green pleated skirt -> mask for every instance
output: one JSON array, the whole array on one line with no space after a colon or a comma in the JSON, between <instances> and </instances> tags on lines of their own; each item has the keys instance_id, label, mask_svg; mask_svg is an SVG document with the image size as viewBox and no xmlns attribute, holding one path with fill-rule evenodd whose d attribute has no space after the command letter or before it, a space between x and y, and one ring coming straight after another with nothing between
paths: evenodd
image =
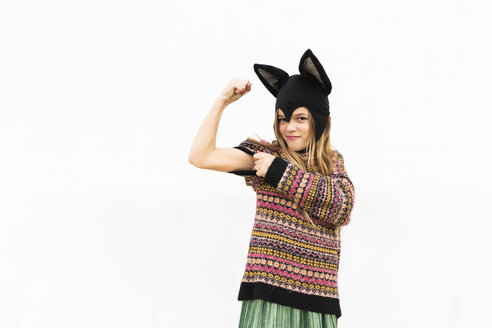
<instances>
[{"instance_id":1,"label":"green pleated skirt","mask_svg":"<svg viewBox=\"0 0 492 328\"><path fill-rule=\"evenodd\" d=\"M298 309L266 301L259 299L254 300L243 300L240 317L239 328L327 328L337 328L337 317L333 314L325 314Z\"/></svg>"}]
</instances>

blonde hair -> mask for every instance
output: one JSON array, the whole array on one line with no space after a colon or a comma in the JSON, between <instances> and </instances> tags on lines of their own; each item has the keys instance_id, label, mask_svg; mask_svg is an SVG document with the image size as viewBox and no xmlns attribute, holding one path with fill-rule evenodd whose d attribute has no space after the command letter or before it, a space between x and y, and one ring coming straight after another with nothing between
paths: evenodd
<instances>
[{"instance_id":1,"label":"blonde hair","mask_svg":"<svg viewBox=\"0 0 492 328\"><path fill-rule=\"evenodd\" d=\"M282 151L290 162L297 164L301 169L307 172L316 173L315 165L323 176L330 176L333 172L333 159L334 151L331 146L330 141L330 131L331 127L330 120L327 120L325 128L320 137L316 142L315 137L315 122L313 117L308 110L308 115L310 130L310 137L306 147L307 159L307 166L302 156L288 147L281 135L279 128L279 118L278 120L279 109L277 109L275 113L274 128L275 135L277 139L270 143L261 139L257 140L250 138L248 140L259 144L272 150L277 150L282 149ZM315 226L308 212L304 209L302 209L303 215Z\"/></svg>"}]
</instances>

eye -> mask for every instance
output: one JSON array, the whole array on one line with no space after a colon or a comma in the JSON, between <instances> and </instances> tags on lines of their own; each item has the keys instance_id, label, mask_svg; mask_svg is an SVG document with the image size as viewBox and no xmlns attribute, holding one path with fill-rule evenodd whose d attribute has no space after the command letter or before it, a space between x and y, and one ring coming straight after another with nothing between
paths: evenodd
<instances>
[{"instance_id":1,"label":"eye","mask_svg":"<svg viewBox=\"0 0 492 328\"><path fill-rule=\"evenodd\" d=\"M305 120L308 118L304 117L300 117L297 119L301 120Z\"/></svg>"},{"instance_id":2,"label":"eye","mask_svg":"<svg viewBox=\"0 0 492 328\"><path fill-rule=\"evenodd\" d=\"M284 122L285 120L285 118L279 118L278 121L280 122Z\"/></svg>"}]
</instances>

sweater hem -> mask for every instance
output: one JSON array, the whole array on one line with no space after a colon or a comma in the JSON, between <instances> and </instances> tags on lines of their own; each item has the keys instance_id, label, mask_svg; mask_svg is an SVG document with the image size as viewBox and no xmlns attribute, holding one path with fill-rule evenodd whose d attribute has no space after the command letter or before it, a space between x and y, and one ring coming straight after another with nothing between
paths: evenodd
<instances>
[{"instance_id":1,"label":"sweater hem","mask_svg":"<svg viewBox=\"0 0 492 328\"><path fill-rule=\"evenodd\" d=\"M239 301L246 300L262 299L268 301L284 305L303 310L328 314L333 314L340 318L341 314L339 299L335 298L318 296L319 295L309 295L293 291L290 291L283 288L270 285L265 283L259 282L249 283L251 282L242 282L240 288L238 298Z\"/></svg>"}]
</instances>

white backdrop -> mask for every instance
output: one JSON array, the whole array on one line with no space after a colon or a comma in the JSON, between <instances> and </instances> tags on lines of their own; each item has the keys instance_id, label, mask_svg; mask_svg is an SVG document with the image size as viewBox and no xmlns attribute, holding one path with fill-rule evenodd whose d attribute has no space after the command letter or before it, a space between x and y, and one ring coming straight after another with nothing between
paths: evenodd
<instances>
[{"instance_id":1,"label":"white backdrop","mask_svg":"<svg viewBox=\"0 0 492 328\"><path fill-rule=\"evenodd\" d=\"M303 1L112 1L90 0L74 2L49 0L45 1L0 1L0 274L0 328L57 327L236 327L241 309L237 297L254 216L255 194L239 175L198 169L188 163L188 154L195 134L214 100L232 77L250 79L253 91L226 109L219 127L217 147L232 147L256 132L264 139L272 140L274 100L253 72L253 63L271 64L296 75L301 54L309 47L320 60L332 82L331 105L333 146L341 151L356 192L352 221L342 232L342 253L339 282L342 313L338 327L490 327L488 315L492 306L490 252L491 213L490 132L492 54L490 8L486 1Z\"/></svg>"}]
</instances>

